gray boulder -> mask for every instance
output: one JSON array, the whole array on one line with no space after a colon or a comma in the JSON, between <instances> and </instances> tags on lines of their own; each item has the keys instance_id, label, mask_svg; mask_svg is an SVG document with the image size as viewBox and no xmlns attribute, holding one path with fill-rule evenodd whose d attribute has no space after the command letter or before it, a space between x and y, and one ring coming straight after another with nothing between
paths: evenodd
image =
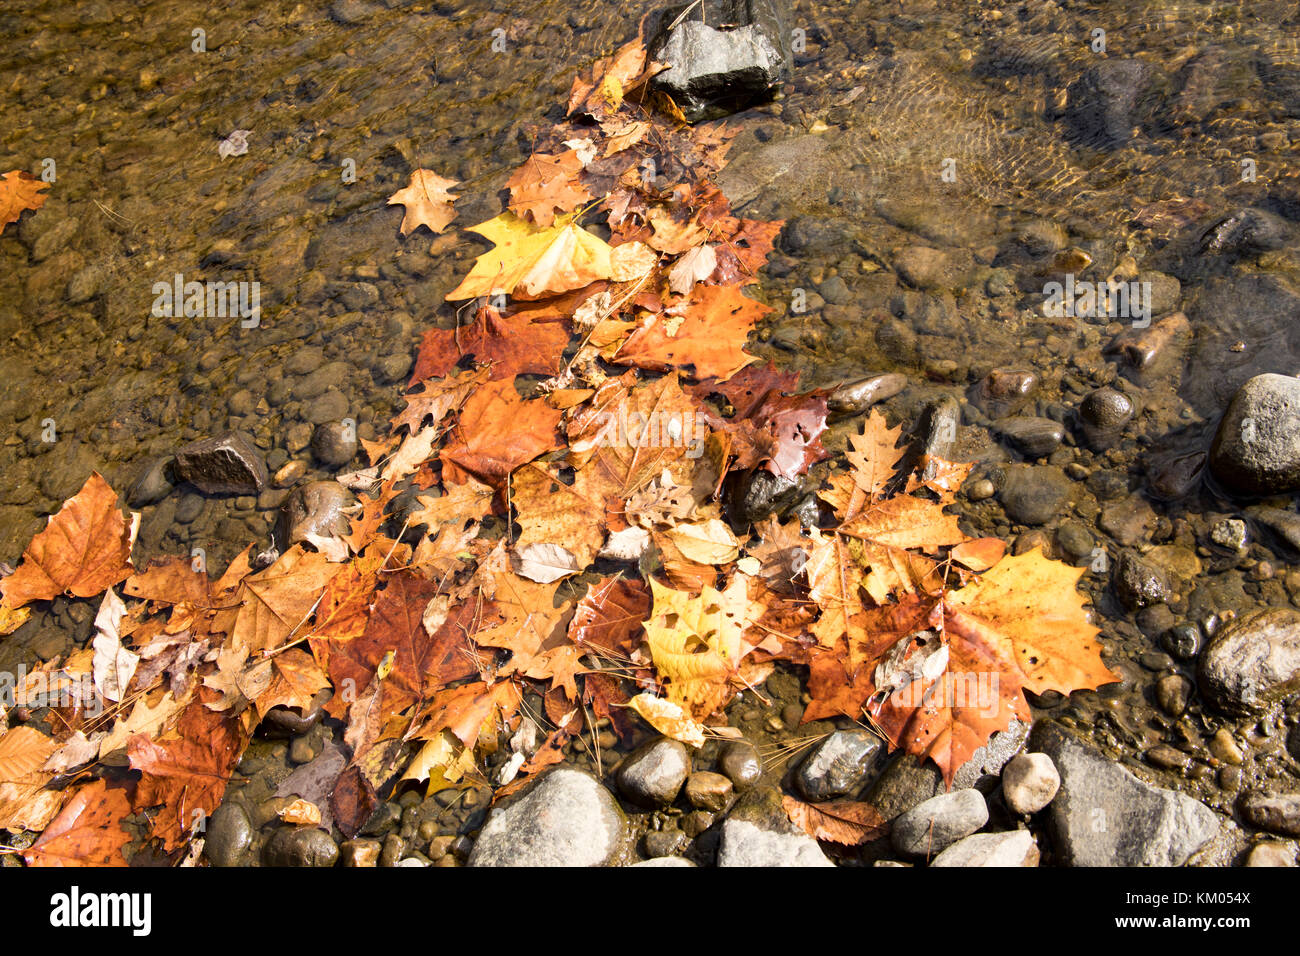
<instances>
[{"instance_id":1,"label":"gray boulder","mask_svg":"<svg viewBox=\"0 0 1300 956\"><path fill-rule=\"evenodd\" d=\"M900 852L913 857L933 857L963 838L979 830L988 820L988 808L984 797L978 790L964 789L940 794L925 801L902 814L893 821L891 833L894 847Z\"/></svg>"},{"instance_id":2,"label":"gray boulder","mask_svg":"<svg viewBox=\"0 0 1300 956\"><path fill-rule=\"evenodd\" d=\"M784 808L781 793L773 787L761 787L750 791L739 801L721 825L717 861L717 866L736 867L822 867L834 865L822 851L817 841L791 822Z\"/></svg>"},{"instance_id":3,"label":"gray boulder","mask_svg":"<svg viewBox=\"0 0 1300 956\"><path fill-rule=\"evenodd\" d=\"M690 122L716 118L771 98L786 74L791 60L784 20L784 5L774 0L708 0L689 9L687 3L670 8L660 15L650 47L653 59L670 65L651 82L669 94Z\"/></svg>"},{"instance_id":4,"label":"gray boulder","mask_svg":"<svg viewBox=\"0 0 1300 956\"><path fill-rule=\"evenodd\" d=\"M1219 832L1219 818L1205 806L1188 796L1149 785L1054 721L1049 720L1038 723L1030 739L1030 746L1052 758L1061 777L1061 790L1051 804L1050 823L1056 853L1065 864L1076 866L1180 866Z\"/></svg>"},{"instance_id":5,"label":"gray boulder","mask_svg":"<svg viewBox=\"0 0 1300 956\"><path fill-rule=\"evenodd\" d=\"M676 799L691 769L691 760L685 744L664 736L641 745L624 760L618 771L617 779L620 791L634 802L650 807L670 804Z\"/></svg>"},{"instance_id":6,"label":"gray boulder","mask_svg":"<svg viewBox=\"0 0 1300 956\"><path fill-rule=\"evenodd\" d=\"M1211 473L1227 490L1238 494L1258 496L1289 493L1300 489L1300 378L1266 372L1246 381L1231 400L1221 420L1211 447L1209 462Z\"/></svg>"},{"instance_id":7,"label":"gray boulder","mask_svg":"<svg viewBox=\"0 0 1300 956\"><path fill-rule=\"evenodd\" d=\"M487 819L468 859L469 866L599 866L609 864L623 845L625 837L625 820L614 798L596 778L582 771L564 767L546 773L507 806L494 809Z\"/></svg>"},{"instance_id":8,"label":"gray boulder","mask_svg":"<svg viewBox=\"0 0 1300 956\"><path fill-rule=\"evenodd\" d=\"M963 838L946 849L931 862L931 867L1033 867L1038 865L1040 854L1033 836L1027 829L1000 833L979 833Z\"/></svg>"},{"instance_id":9,"label":"gray boulder","mask_svg":"<svg viewBox=\"0 0 1300 956\"><path fill-rule=\"evenodd\" d=\"M275 530L276 544L283 551L311 535L330 537L347 534L350 527L348 515L356 504L355 496L336 481L316 481L294 488L281 508Z\"/></svg>"}]
</instances>

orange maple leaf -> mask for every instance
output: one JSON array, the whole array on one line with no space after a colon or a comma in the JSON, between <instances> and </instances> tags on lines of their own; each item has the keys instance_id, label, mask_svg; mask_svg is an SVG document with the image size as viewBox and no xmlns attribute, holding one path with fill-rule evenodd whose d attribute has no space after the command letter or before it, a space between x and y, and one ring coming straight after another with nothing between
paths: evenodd
<instances>
[{"instance_id":1,"label":"orange maple leaf","mask_svg":"<svg viewBox=\"0 0 1300 956\"><path fill-rule=\"evenodd\" d=\"M612 361L621 364L662 371L690 365L698 377L714 377L723 382L758 358L743 351L743 347L757 320L769 313L772 309L743 295L737 287L698 285L688 299L643 323L626 341Z\"/></svg>"}]
</instances>

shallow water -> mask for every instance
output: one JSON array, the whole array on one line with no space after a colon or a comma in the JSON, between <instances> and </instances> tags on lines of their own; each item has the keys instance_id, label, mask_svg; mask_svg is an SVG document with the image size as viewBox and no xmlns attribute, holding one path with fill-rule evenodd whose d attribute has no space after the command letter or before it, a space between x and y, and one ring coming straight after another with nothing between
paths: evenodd
<instances>
[{"instance_id":1,"label":"shallow water","mask_svg":"<svg viewBox=\"0 0 1300 956\"><path fill-rule=\"evenodd\" d=\"M237 1L199 12L192 4L31 3L0 13L5 37L0 94L0 169L58 170L47 205L0 237L0 420L17 423L0 450L0 560L15 564L27 540L96 467L121 491L147 462L193 439L244 428L275 463L302 457L314 422L352 417L364 439L383 434L404 386L421 329L456 320L444 299L482 247L461 235L397 234L402 211L385 203L418 166L460 179L459 227L496 215L503 178L529 153L532 127L558 119L573 73L633 35L641 9L605 3L342 3L285 8ZM1251 373L1300 371L1300 260L1293 241L1262 255L1205 256L1198 245L1204 228L1246 205L1300 221L1300 27L1294 2L951 3L795 3L793 21L807 41L781 99L743 114L724 184L748 215L803 223L785 236L757 293L777 308L754 349L822 385L889 369L907 373L913 385L888 407L911 424L930 399L964 393L994 367L1033 368L1042 383L1028 411L1067 422L1084 392L1125 375L1142 412L1117 448L1097 454L1067 443L1051 463L1120 475L1124 495L1153 511L1143 548L1158 543L1195 551L1207 521L1236 507L1200 485L1174 502L1143 501L1159 454L1202 451L1229 395ZM1079 278L1161 272L1182 284L1164 312L1186 311L1192 330L1167 369L1141 377L1102 354L1125 321L1044 317L1040 309L1049 260L1020 238L1047 222L1092 259ZM214 572L251 540L265 547L284 490L251 498L204 499L180 489L144 511L140 542L146 556L204 548ZM1152 67L1158 106L1142 112L1139 133L1121 149L1090 149L1069 133L1065 90L1102 56L1090 48L1095 29L1105 29L1107 57L1140 57ZM1288 552L1256 551L1206 585L1189 578L1173 612L1179 620L1297 599ZM254 329L228 317L153 318L154 283L184 279L260 282L262 316ZM7 656L50 656L58 634L88 634L85 610L58 600L8 641ZM1112 643L1131 655L1158 654L1159 629L1119 607L1101 574L1087 581ZM963 265L958 280L924 289L897 276L900 253L914 246L947 250ZM991 502L968 508L972 527L1009 538L1032 533ZM973 429L957 450L996 465L1022 460ZM1115 536L1097 529L1106 501L1085 493L1072 515L1109 547ZM221 159L221 140L248 129L248 154ZM796 312L797 289L813 304ZM1265 558L1270 576L1249 577Z\"/></svg>"}]
</instances>

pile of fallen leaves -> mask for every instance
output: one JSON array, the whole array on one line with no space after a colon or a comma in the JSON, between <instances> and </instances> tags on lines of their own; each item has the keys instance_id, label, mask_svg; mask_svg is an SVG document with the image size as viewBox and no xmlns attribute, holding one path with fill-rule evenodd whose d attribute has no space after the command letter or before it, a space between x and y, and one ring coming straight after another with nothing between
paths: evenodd
<instances>
[{"instance_id":1,"label":"pile of fallen leaves","mask_svg":"<svg viewBox=\"0 0 1300 956\"><path fill-rule=\"evenodd\" d=\"M499 795L561 758L566 742L602 717L626 740L653 729L699 747L708 736L734 736L721 709L783 662L809 668L809 720L841 714L876 726L892 745L933 759L947 777L1013 715L1028 716L1022 690L1069 690L1111 680L1075 584L1080 572L1033 553L1004 558L1002 541L968 539L947 509L970 466L911 458L882 416L868 417L848 454L848 466L820 490L824 527L804 530L796 519L735 528L720 503L724 486L760 469L793 480L824 457L825 393L797 393L797 376L755 366L743 344L767 308L746 295L783 224L736 218L711 178L724 164L730 132L723 126L690 127L645 82L658 68L635 41L573 83L567 122L547 131L509 182L507 210L470 230L492 242L448 300L473 303L471 320L424 335L410 388L387 440L366 445L372 466L345 479L363 490L348 535L298 543L258 570L251 546L216 579L179 556L136 568L130 558L137 516L124 517L108 484L95 474L32 541L16 571L1 582L0 633L21 625L31 601L102 596L91 646L30 672L0 724L0 829L44 831L24 855L30 865L123 864L124 817L140 813L162 852L193 862L204 818L216 808L255 728L277 708L305 715L318 705L344 723L348 762L316 805L301 800L291 822L331 821L350 838L394 786L451 787L484 780L483 759L508 738L510 755L491 776ZM406 206L403 233L450 224L455 182L421 169L393 200ZM791 804L791 814L826 839L850 839L854 809ZM399 529L388 511L401 486L422 491ZM93 684L94 694L65 694L44 711L22 703Z\"/></svg>"}]
</instances>

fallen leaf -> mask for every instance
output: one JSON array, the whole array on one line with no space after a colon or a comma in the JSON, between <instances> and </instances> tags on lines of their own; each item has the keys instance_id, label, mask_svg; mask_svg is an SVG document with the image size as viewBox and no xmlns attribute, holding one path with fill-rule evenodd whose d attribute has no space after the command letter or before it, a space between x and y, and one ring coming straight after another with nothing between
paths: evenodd
<instances>
[{"instance_id":1,"label":"fallen leaf","mask_svg":"<svg viewBox=\"0 0 1300 956\"><path fill-rule=\"evenodd\" d=\"M49 184L24 171L14 170L0 176L0 230L17 221L23 212L29 210L37 210L42 207L47 197L42 191L49 188Z\"/></svg>"},{"instance_id":2,"label":"fallen leaf","mask_svg":"<svg viewBox=\"0 0 1300 956\"><path fill-rule=\"evenodd\" d=\"M97 780L79 788L57 816L52 820L38 839L23 855L28 866L127 866L122 849L132 838L119 824L133 811L124 790L109 787L105 780Z\"/></svg>"},{"instance_id":3,"label":"fallen leaf","mask_svg":"<svg viewBox=\"0 0 1300 956\"><path fill-rule=\"evenodd\" d=\"M702 747L705 741L704 729L702 725L692 719L682 706L670 700L655 697L647 693L641 693L630 699L629 705L659 733L693 747Z\"/></svg>"},{"instance_id":4,"label":"fallen leaf","mask_svg":"<svg viewBox=\"0 0 1300 956\"><path fill-rule=\"evenodd\" d=\"M616 363L661 371L666 371L688 365L693 367L697 377L712 377L724 382L757 358L743 351L744 345L757 320L772 311L766 306L746 297L735 287L702 286L698 286L687 300L646 322L629 337L614 359Z\"/></svg>"},{"instance_id":5,"label":"fallen leaf","mask_svg":"<svg viewBox=\"0 0 1300 956\"><path fill-rule=\"evenodd\" d=\"M783 807L792 822L816 839L844 845L859 845L886 834L889 828L888 821L869 803L844 800L819 803L805 803L785 794L782 800Z\"/></svg>"},{"instance_id":6,"label":"fallen leaf","mask_svg":"<svg viewBox=\"0 0 1300 956\"><path fill-rule=\"evenodd\" d=\"M508 211L493 219L470 228L494 243L495 248L479 257L470 273L446 298L452 301L519 292L530 298L577 289L611 276L610 246L572 221L561 219L548 228L540 228Z\"/></svg>"},{"instance_id":7,"label":"fallen leaf","mask_svg":"<svg viewBox=\"0 0 1300 956\"><path fill-rule=\"evenodd\" d=\"M412 174L409 184L389 198L388 205L401 204L405 205L405 214L399 229L403 237L423 225L435 233L441 233L457 216L453 203L458 198L450 192L460 181L442 177L426 169L416 169Z\"/></svg>"},{"instance_id":8,"label":"fallen leaf","mask_svg":"<svg viewBox=\"0 0 1300 956\"><path fill-rule=\"evenodd\" d=\"M93 597L125 579L130 573L131 530L117 506L117 494L96 471L74 497L66 501L58 513L49 518L46 528L35 536L24 551L21 563L14 573L0 580L5 605L12 609L34 600L48 600L65 593L78 597Z\"/></svg>"}]
</instances>

